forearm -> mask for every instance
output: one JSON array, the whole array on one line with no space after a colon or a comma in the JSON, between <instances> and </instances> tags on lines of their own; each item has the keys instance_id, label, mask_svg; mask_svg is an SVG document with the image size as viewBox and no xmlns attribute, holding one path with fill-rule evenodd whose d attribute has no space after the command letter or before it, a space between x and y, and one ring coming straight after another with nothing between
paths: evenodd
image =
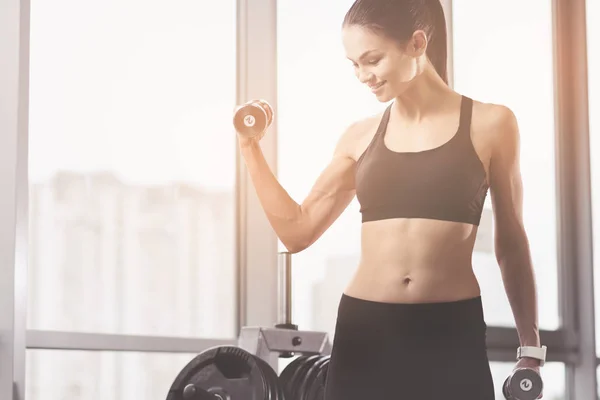
<instances>
[{"instance_id":1,"label":"forearm","mask_svg":"<svg viewBox=\"0 0 600 400\"><path fill-rule=\"evenodd\" d=\"M262 207L272 227L279 238L288 249L293 252L302 247L305 236L302 225L302 213L301 206L295 201L291 197L278 181L269 166L266 160L258 142L254 142L251 144L240 147L241 153L244 159L251 179Z\"/></svg>"},{"instance_id":2,"label":"forearm","mask_svg":"<svg viewBox=\"0 0 600 400\"><path fill-rule=\"evenodd\" d=\"M522 245L517 248L502 252L506 254L497 258L500 266L505 289L514 317L521 346L540 346L538 319L537 292L534 272L529 251L528 246Z\"/></svg>"}]
</instances>

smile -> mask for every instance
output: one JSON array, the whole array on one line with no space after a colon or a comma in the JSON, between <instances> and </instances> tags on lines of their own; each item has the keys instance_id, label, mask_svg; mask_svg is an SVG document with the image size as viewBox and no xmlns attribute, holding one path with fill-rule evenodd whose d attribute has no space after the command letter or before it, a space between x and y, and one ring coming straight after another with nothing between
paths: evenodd
<instances>
[{"instance_id":1,"label":"smile","mask_svg":"<svg viewBox=\"0 0 600 400\"><path fill-rule=\"evenodd\" d=\"M387 81L384 81L376 85L370 86L368 87L372 90L370 91L375 91L382 87L386 82Z\"/></svg>"}]
</instances>

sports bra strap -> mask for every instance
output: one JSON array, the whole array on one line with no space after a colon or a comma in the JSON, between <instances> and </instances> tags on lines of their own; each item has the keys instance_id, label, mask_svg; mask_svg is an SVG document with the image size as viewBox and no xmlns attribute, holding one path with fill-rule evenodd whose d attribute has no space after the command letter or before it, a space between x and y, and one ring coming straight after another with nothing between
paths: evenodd
<instances>
[{"instance_id":1,"label":"sports bra strap","mask_svg":"<svg viewBox=\"0 0 600 400\"><path fill-rule=\"evenodd\" d=\"M393 105L393 101L385 110L382 116L380 123L376 132L376 136L379 137L383 136L387 129L388 124L390 117L391 109Z\"/></svg>"},{"instance_id":2,"label":"sports bra strap","mask_svg":"<svg viewBox=\"0 0 600 400\"><path fill-rule=\"evenodd\" d=\"M462 133L466 133L470 135L471 126L472 112L473 100L466 96L462 96L461 104L459 128Z\"/></svg>"}]
</instances>

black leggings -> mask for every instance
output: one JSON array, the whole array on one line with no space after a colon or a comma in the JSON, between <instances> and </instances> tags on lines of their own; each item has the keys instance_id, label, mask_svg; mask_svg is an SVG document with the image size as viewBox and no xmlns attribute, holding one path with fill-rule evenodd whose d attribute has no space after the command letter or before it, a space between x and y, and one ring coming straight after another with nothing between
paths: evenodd
<instances>
[{"instance_id":1,"label":"black leggings","mask_svg":"<svg viewBox=\"0 0 600 400\"><path fill-rule=\"evenodd\" d=\"M437 400L446 399L469 400L495 400L494 389L485 343L486 328L480 296L471 299L448 302L407 304L377 302L359 299L343 294L340 302L326 386L325 400L360 400L375 399L398 400Z\"/></svg>"}]
</instances>

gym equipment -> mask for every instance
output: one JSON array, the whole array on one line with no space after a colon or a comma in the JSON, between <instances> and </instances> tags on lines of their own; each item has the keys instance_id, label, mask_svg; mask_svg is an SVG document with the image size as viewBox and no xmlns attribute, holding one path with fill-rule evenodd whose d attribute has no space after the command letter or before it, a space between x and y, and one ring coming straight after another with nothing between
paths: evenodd
<instances>
[{"instance_id":1,"label":"gym equipment","mask_svg":"<svg viewBox=\"0 0 600 400\"><path fill-rule=\"evenodd\" d=\"M189 362L177 376L168 393L167 400L222 400L237 399L260 400L284 400L283 393L274 370L262 360L251 354L235 346L219 346L204 351Z\"/></svg>"},{"instance_id":2,"label":"gym equipment","mask_svg":"<svg viewBox=\"0 0 600 400\"><path fill-rule=\"evenodd\" d=\"M306 379L307 379L306 390L305 389L303 400L323 400L325 397L325 389L329 364L330 360L330 356L322 356L322 360L314 365L314 366L309 372Z\"/></svg>"},{"instance_id":3,"label":"gym equipment","mask_svg":"<svg viewBox=\"0 0 600 400\"><path fill-rule=\"evenodd\" d=\"M282 372L279 378L283 389L286 400L323 400L324 396L327 373L330 359L330 355L314 355L310 356L301 356L288 365Z\"/></svg>"},{"instance_id":4,"label":"gym equipment","mask_svg":"<svg viewBox=\"0 0 600 400\"><path fill-rule=\"evenodd\" d=\"M273 109L267 101L260 99L255 99L243 104L235 109L234 113L233 122L236 131L242 135L249 137L253 137L259 140L263 137L267 130L272 124L274 116Z\"/></svg>"},{"instance_id":5,"label":"gym equipment","mask_svg":"<svg viewBox=\"0 0 600 400\"><path fill-rule=\"evenodd\" d=\"M287 358L297 355L312 355L316 354L327 355L331 352L331 343L326 332L306 331L298 330L297 326L292 321L292 306L291 302L292 296L292 270L291 253L281 251L278 255L278 322L274 328L256 327L242 327L238 340L238 346L268 362L277 371L279 358Z\"/></svg>"},{"instance_id":6,"label":"gym equipment","mask_svg":"<svg viewBox=\"0 0 600 400\"><path fill-rule=\"evenodd\" d=\"M542 392L543 386L543 382L540 375L535 370L528 368L519 368L514 371L504 382L502 390L504 397L508 400L536 400Z\"/></svg>"},{"instance_id":7,"label":"gym equipment","mask_svg":"<svg viewBox=\"0 0 600 400\"><path fill-rule=\"evenodd\" d=\"M323 400L324 390L332 345L326 332L308 331L299 330L297 325L292 322L292 274L291 253L281 251L278 255L278 311L277 322L273 328L246 326L240 330L237 346L217 346L200 353L185 366L175 379L168 393L167 400ZM281 376L277 376L279 359L297 356L282 372Z\"/></svg>"}]
</instances>

